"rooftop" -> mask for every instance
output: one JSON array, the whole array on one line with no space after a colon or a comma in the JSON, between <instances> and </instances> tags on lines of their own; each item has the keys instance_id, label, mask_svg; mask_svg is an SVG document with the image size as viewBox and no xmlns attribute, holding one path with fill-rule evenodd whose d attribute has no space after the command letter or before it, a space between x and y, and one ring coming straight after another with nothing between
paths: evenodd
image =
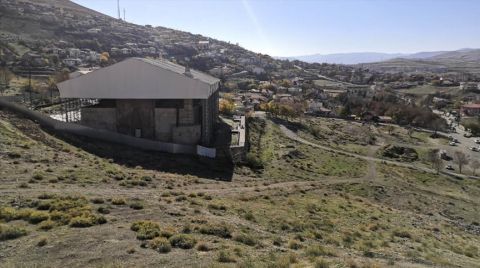
<instances>
[{"instance_id":1,"label":"rooftop","mask_svg":"<svg viewBox=\"0 0 480 268\"><path fill-rule=\"evenodd\" d=\"M80 98L103 99L206 99L217 90L220 80L208 75L165 60L158 60L138 58L130 58L120 62L82 75L58 84L61 98Z\"/></svg>"},{"instance_id":2,"label":"rooftop","mask_svg":"<svg viewBox=\"0 0 480 268\"><path fill-rule=\"evenodd\" d=\"M136 59L155 66L175 72L179 74L184 74L185 72L185 67L181 65L162 59L154 60L156 59L138 58L134 58ZM219 79L209 75L196 70L190 69L190 73L192 74L193 78L212 85L220 81L219 80Z\"/></svg>"},{"instance_id":3,"label":"rooftop","mask_svg":"<svg viewBox=\"0 0 480 268\"><path fill-rule=\"evenodd\" d=\"M471 108L480 109L480 103L469 103L471 104L466 104L461 107L465 108Z\"/></svg>"}]
</instances>

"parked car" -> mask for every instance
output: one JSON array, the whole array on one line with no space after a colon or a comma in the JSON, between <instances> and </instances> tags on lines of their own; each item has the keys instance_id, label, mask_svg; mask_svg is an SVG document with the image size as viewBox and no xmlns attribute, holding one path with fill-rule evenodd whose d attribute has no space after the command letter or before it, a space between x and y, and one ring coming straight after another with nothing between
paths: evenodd
<instances>
[{"instance_id":1,"label":"parked car","mask_svg":"<svg viewBox=\"0 0 480 268\"><path fill-rule=\"evenodd\" d=\"M451 165L447 165L445 168L445 169L450 170L454 170L454 169Z\"/></svg>"},{"instance_id":2,"label":"parked car","mask_svg":"<svg viewBox=\"0 0 480 268\"><path fill-rule=\"evenodd\" d=\"M463 135L463 136L468 138L472 136L472 134L468 132Z\"/></svg>"},{"instance_id":3,"label":"parked car","mask_svg":"<svg viewBox=\"0 0 480 268\"><path fill-rule=\"evenodd\" d=\"M457 144L453 141L452 141L450 142L449 143L450 146L454 146Z\"/></svg>"},{"instance_id":4,"label":"parked car","mask_svg":"<svg viewBox=\"0 0 480 268\"><path fill-rule=\"evenodd\" d=\"M480 144L480 139L475 139L474 142L478 144Z\"/></svg>"},{"instance_id":5,"label":"parked car","mask_svg":"<svg viewBox=\"0 0 480 268\"><path fill-rule=\"evenodd\" d=\"M478 151L478 148L474 147L470 147L470 150L474 151Z\"/></svg>"}]
</instances>

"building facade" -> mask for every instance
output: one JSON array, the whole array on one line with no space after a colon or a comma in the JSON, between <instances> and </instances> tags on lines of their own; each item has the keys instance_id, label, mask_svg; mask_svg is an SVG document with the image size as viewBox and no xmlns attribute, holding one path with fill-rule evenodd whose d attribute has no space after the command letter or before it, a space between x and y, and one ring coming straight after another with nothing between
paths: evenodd
<instances>
[{"instance_id":1,"label":"building facade","mask_svg":"<svg viewBox=\"0 0 480 268\"><path fill-rule=\"evenodd\" d=\"M141 138L180 144L211 146L218 114L218 96L219 80L203 73L163 60L156 60L137 58L131 58L105 68L99 69L59 84L60 96L67 99L96 99L98 104L80 108L80 124L94 128L106 130Z\"/></svg>"}]
</instances>

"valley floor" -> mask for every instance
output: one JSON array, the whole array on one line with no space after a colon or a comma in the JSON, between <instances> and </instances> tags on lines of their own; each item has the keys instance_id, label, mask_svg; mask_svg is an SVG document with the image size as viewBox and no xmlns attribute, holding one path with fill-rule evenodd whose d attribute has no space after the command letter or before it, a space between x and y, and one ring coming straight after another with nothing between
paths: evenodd
<instances>
[{"instance_id":1,"label":"valley floor","mask_svg":"<svg viewBox=\"0 0 480 268\"><path fill-rule=\"evenodd\" d=\"M268 119L250 119L249 126L251 148L248 158L248 166L233 167L227 161L207 160L194 157L144 152L121 146L70 136L60 136L38 127L35 123L5 111L0 111L0 267L265 267L480 267L480 180L457 179L410 168L337 153L296 141L286 136L279 126ZM373 158L377 152L351 141L346 146ZM325 144L325 139L297 132L312 143Z\"/></svg>"}]
</instances>

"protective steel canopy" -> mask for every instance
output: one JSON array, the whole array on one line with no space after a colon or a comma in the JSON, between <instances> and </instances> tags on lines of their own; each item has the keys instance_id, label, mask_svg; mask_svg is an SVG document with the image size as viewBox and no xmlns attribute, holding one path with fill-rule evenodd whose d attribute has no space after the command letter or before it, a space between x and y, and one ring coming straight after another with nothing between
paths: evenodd
<instances>
[{"instance_id":1,"label":"protective steel canopy","mask_svg":"<svg viewBox=\"0 0 480 268\"><path fill-rule=\"evenodd\" d=\"M165 60L158 60L138 58L130 58L123 61L104 68L99 69L78 77L59 83L58 86L61 98L81 98L104 99L207 99L218 89L220 80L204 73L194 70L190 70L182 66Z\"/></svg>"}]
</instances>

